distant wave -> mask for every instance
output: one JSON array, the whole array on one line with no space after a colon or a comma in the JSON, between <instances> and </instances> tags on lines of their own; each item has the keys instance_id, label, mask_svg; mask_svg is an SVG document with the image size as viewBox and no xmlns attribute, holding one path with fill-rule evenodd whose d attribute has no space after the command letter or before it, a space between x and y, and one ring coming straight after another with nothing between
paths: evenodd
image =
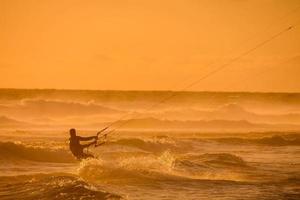
<instances>
[{"instance_id":1,"label":"distant wave","mask_svg":"<svg viewBox=\"0 0 300 200\"><path fill-rule=\"evenodd\" d=\"M266 104L288 102L292 104L300 106L300 93L270 93L248 92L207 92L167 91L127 91L91 90L69 90L47 89L0 89L0 99L18 100L26 98L46 98L75 99L80 99L84 100L93 99L99 101L109 101L107 100L116 101L125 100L130 101L134 100L139 101L155 101L160 100L165 97L171 95L176 95L173 99L172 103L177 102L189 102L190 99L194 102L197 101L201 103L211 103L215 101L218 102L223 102L238 101L250 99L252 101L260 101L268 103Z\"/></svg>"},{"instance_id":2,"label":"distant wave","mask_svg":"<svg viewBox=\"0 0 300 200\"><path fill-rule=\"evenodd\" d=\"M163 116L164 118L177 119L187 119L192 120L196 119L209 120L234 120L232 121L245 120L255 123L269 123L273 124L277 123L300 124L300 113L294 112L284 112L280 114L267 114L257 113L253 111L246 109L242 106L237 103L231 103L220 106L213 110L203 110L192 108L186 109L171 109L167 111L162 112L159 114L155 115L156 117Z\"/></svg>"},{"instance_id":3,"label":"distant wave","mask_svg":"<svg viewBox=\"0 0 300 200\"><path fill-rule=\"evenodd\" d=\"M293 138L287 138L283 136L275 135L274 136L261 138L259 139L254 139L236 138L224 138L214 139L220 142L222 142L234 144L253 144L260 145L279 146L300 146L300 136L296 136Z\"/></svg>"},{"instance_id":4,"label":"distant wave","mask_svg":"<svg viewBox=\"0 0 300 200\"><path fill-rule=\"evenodd\" d=\"M31 125L32 124L30 124L26 122L19 121L15 119L4 116L0 116L0 128L3 127L27 127Z\"/></svg>"},{"instance_id":5,"label":"distant wave","mask_svg":"<svg viewBox=\"0 0 300 200\"><path fill-rule=\"evenodd\" d=\"M136 118L125 120L120 120L115 122L109 121L103 122L102 119L98 118L95 116L84 116L84 115L71 118L65 118L61 120L51 121L51 119L44 116L45 115L51 115L55 113L55 109L48 113L44 113L40 115L38 119L31 123L25 122L17 119L4 116L0 117L0 128L25 128L34 127L38 128L49 127L63 128L70 127L93 128L104 127L109 124L114 124L110 127L120 129L134 129L157 130L195 130L219 132L239 131L243 132L256 131L296 131L300 130L300 124L275 124L259 123L255 123L245 120L170 120L150 117L148 118ZM36 110L32 110L33 115L38 114L34 111L42 112L46 112L41 108ZM75 111L67 114L76 115L75 113L79 114L80 110L73 109ZM101 122L94 122L98 120ZM28 112L32 112L29 109Z\"/></svg>"},{"instance_id":6,"label":"distant wave","mask_svg":"<svg viewBox=\"0 0 300 200\"><path fill-rule=\"evenodd\" d=\"M52 149L36 147L32 147L26 146L22 144L17 144L10 142L0 142L0 160L7 160L20 159L33 161L42 162L66 163L76 162L76 161L71 155L68 151L61 149Z\"/></svg>"},{"instance_id":7,"label":"distant wave","mask_svg":"<svg viewBox=\"0 0 300 200\"><path fill-rule=\"evenodd\" d=\"M123 120L115 123L114 126L119 127L117 126L122 126L122 128L143 129L182 129L189 130L196 129L204 131L232 131L236 130L241 131L251 131L258 130L256 131L279 130L300 130L300 125L286 124L272 124L254 123L244 120L196 120L163 120L155 118L142 118L136 119Z\"/></svg>"},{"instance_id":8,"label":"distant wave","mask_svg":"<svg viewBox=\"0 0 300 200\"><path fill-rule=\"evenodd\" d=\"M275 114L268 113L258 113L251 111L248 110L241 106L237 104L227 104L223 106L222 106L218 109L212 112L211 113L214 118L225 118L233 120L247 120L252 122L263 123L282 123L299 124L300 122L300 113L298 112L289 112L287 111Z\"/></svg>"},{"instance_id":9,"label":"distant wave","mask_svg":"<svg viewBox=\"0 0 300 200\"><path fill-rule=\"evenodd\" d=\"M122 197L116 194L110 193L102 190L85 182L74 176L67 174L50 174L46 175L40 174L35 175L26 176L8 177L0 177L0 199L3 200L24 199L28 200L45 199L43 200L62 199L68 200L75 199L108 200L108 199L113 200L122 199Z\"/></svg>"},{"instance_id":10,"label":"distant wave","mask_svg":"<svg viewBox=\"0 0 300 200\"><path fill-rule=\"evenodd\" d=\"M30 116L43 117L48 116L52 117L73 116L81 115L104 114L114 114L121 113L121 111L115 109L102 106L92 102L86 103L75 102L69 101L56 100L34 99L23 99L20 103L16 104L12 104L0 107L0 112L1 112L7 115L16 113L20 116Z\"/></svg>"}]
</instances>

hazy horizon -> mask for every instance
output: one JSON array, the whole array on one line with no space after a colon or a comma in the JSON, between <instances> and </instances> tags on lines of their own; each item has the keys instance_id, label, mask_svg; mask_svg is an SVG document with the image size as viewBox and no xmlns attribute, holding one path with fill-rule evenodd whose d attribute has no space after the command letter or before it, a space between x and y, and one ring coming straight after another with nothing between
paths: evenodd
<instances>
[{"instance_id":1,"label":"hazy horizon","mask_svg":"<svg viewBox=\"0 0 300 200\"><path fill-rule=\"evenodd\" d=\"M267 93L276 94L300 94L300 91L296 92L290 91L283 92L279 91L232 91L226 91L206 90L160 90L129 90L123 89L125 90L111 89L90 89L62 88L1 88L0 86L0 90L53 90L72 91L100 91L98 92L105 91L112 91L121 92L162 92L187 93L260 93L264 94L263 93L269 94Z\"/></svg>"}]
</instances>

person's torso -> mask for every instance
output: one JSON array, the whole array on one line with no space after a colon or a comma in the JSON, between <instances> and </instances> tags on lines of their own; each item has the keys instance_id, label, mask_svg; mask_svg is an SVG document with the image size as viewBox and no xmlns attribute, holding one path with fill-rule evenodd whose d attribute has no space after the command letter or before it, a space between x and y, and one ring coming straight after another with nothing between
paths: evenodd
<instances>
[{"instance_id":1,"label":"person's torso","mask_svg":"<svg viewBox=\"0 0 300 200\"><path fill-rule=\"evenodd\" d=\"M78 137L72 137L68 140L70 140L69 146L71 151L74 155L78 155L83 153L83 149L80 144L80 139L79 141Z\"/></svg>"}]
</instances>

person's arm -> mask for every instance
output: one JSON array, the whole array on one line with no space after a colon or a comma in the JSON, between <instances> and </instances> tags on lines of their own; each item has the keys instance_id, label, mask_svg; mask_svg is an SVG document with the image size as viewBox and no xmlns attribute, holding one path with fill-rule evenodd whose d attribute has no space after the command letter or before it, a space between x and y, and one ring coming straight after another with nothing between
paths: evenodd
<instances>
[{"instance_id":1,"label":"person's arm","mask_svg":"<svg viewBox=\"0 0 300 200\"><path fill-rule=\"evenodd\" d=\"M84 137L78 136L78 139L81 141L88 141L94 139L96 140L97 138L97 136Z\"/></svg>"},{"instance_id":2,"label":"person's arm","mask_svg":"<svg viewBox=\"0 0 300 200\"><path fill-rule=\"evenodd\" d=\"M95 144L95 147L101 146L102 145L106 143L107 142L102 142L98 144Z\"/></svg>"}]
</instances>

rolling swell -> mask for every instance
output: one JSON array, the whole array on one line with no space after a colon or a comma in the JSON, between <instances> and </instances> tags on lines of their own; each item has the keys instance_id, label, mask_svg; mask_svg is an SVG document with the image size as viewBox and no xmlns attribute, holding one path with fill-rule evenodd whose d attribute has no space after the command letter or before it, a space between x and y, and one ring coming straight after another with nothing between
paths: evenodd
<instances>
[{"instance_id":1,"label":"rolling swell","mask_svg":"<svg viewBox=\"0 0 300 200\"><path fill-rule=\"evenodd\" d=\"M227 170L244 169L249 168L249 167L246 162L240 157L231 154L225 153L213 153L215 154L205 153L207 154L193 155L189 155L181 157L182 158L177 158L175 164L176 168L180 170L183 170L189 173L196 174L208 172L218 173L221 170Z\"/></svg>"},{"instance_id":2,"label":"rolling swell","mask_svg":"<svg viewBox=\"0 0 300 200\"><path fill-rule=\"evenodd\" d=\"M38 199L42 200L63 199L69 200L74 199L96 199L101 200L112 199L122 199L118 195L102 191L80 180L76 177L65 174L54 174L44 175L40 174L40 175L23 176L11 177L0 177L0 199L5 200L12 200L16 199L33 200Z\"/></svg>"},{"instance_id":3,"label":"rolling swell","mask_svg":"<svg viewBox=\"0 0 300 200\"><path fill-rule=\"evenodd\" d=\"M242 158L232 154L224 153L207 153L205 154L191 155L187 155L176 159L174 167L175 169L190 178L200 180L211 180L218 181L216 180L236 181L241 182L248 181L247 173L255 168L249 166Z\"/></svg>"},{"instance_id":4,"label":"rolling swell","mask_svg":"<svg viewBox=\"0 0 300 200\"><path fill-rule=\"evenodd\" d=\"M75 162L75 160L66 150L60 149L51 149L47 148L35 147L26 146L22 144L16 144L12 142L0 142L0 159L5 160L20 159L33 161L44 162L65 163L70 163Z\"/></svg>"},{"instance_id":5,"label":"rolling swell","mask_svg":"<svg viewBox=\"0 0 300 200\"><path fill-rule=\"evenodd\" d=\"M179 163L184 165L187 163L195 163L195 165L200 166L198 165L205 166L215 166L234 167L245 167L248 165L247 164L242 158L232 154L224 153L216 153L212 154L210 153L206 153L206 154L186 156L176 161Z\"/></svg>"},{"instance_id":6,"label":"rolling swell","mask_svg":"<svg viewBox=\"0 0 300 200\"><path fill-rule=\"evenodd\" d=\"M222 142L233 144L252 144L259 145L278 146L300 146L300 136L293 136L293 138L288 138L283 136L275 135L274 136L261 138L257 139L253 139L237 138L222 138L216 139L217 141Z\"/></svg>"}]
</instances>

